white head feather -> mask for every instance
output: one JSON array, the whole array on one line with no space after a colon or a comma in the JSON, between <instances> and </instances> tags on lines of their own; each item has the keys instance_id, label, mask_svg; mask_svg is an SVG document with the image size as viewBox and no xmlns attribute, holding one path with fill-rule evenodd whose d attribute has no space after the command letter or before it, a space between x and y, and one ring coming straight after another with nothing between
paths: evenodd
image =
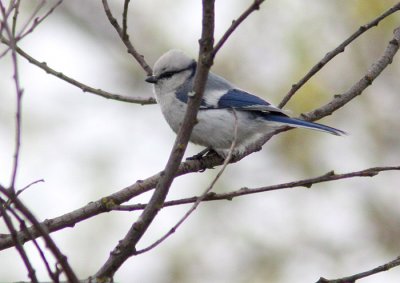
<instances>
[{"instance_id":1,"label":"white head feather","mask_svg":"<svg viewBox=\"0 0 400 283\"><path fill-rule=\"evenodd\" d=\"M162 93L171 92L177 89L184 83L192 76L195 65L195 60L189 57L179 50L174 49L169 51L164 54L158 59L154 65L153 72L153 77L157 80L155 84L156 92Z\"/></svg>"}]
</instances>

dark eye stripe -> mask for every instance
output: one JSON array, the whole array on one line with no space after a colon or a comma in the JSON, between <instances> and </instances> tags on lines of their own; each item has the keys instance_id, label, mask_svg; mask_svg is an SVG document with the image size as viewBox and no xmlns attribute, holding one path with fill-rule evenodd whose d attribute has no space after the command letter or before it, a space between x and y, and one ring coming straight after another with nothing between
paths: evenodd
<instances>
[{"instance_id":1,"label":"dark eye stripe","mask_svg":"<svg viewBox=\"0 0 400 283\"><path fill-rule=\"evenodd\" d=\"M174 74L181 72L182 71L167 71L169 72L165 72L159 75L159 79L168 78L172 77Z\"/></svg>"},{"instance_id":2,"label":"dark eye stripe","mask_svg":"<svg viewBox=\"0 0 400 283\"><path fill-rule=\"evenodd\" d=\"M182 69L176 70L167 71L163 73L162 73L158 76L158 80L159 79L169 78L178 73L189 70L193 69L193 74L196 68L196 62L194 61L187 67Z\"/></svg>"}]
</instances>

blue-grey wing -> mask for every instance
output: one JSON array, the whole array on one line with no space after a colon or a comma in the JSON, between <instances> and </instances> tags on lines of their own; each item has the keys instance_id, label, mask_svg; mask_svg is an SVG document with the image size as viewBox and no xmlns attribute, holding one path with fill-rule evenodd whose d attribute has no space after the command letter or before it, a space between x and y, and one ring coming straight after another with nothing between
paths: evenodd
<instances>
[{"instance_id":1,"label":"blue-grey wing","mask_svg":"<svg viewBox=\"0 0 400 283\"><path fill-rule=\"evenodd\" d=\"M284 114L282 110L272 105L266 101L259 97L238 89L230 89L223 95L219 99L217 108L232 108L240 110L255 111L280 113Z\"/></svg>"}]
</instances>

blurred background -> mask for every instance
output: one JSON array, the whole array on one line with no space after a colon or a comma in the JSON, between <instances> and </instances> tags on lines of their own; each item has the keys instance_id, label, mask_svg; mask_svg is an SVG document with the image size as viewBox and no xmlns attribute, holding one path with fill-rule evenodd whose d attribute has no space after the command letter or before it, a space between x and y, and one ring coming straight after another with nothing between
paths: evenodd
<instances>
[{"instance_id":1,"label":"blurred background","mask_svg":"<svg viewBox=\"0 0 400 283\"><path fill-rule=\"evenodd\" d=\"M314 185L311 189L297 188L247 196L228 201L203 203L174 235L156 249L127 261L114 277L117 282L315 282L320 277L337 278L367 270L389 261L400 255L400 172L385 172L373 178L358 178ZM24 90L22 151L17 186L21 188L42 177L46 182L37 184L22 194L22 199L41 221L64 214L154 174L164 167L175 137L164 120L157 105L144 106L109 100L87 93L47 73L19 58L21 83ZM307 0L267 1L239 27L217 55L213 71L236 83L241 88L259 95L277 105L292 86L317 62L362 25L370 21L392 6L396 1L339 0L335 1ZM304 130L294 130L275 137L258 152L235 164L230 165L215 187L214 192L226 192L244 187L259 187L318 176L332 170L341 173L377 166L400 165L400 63L398 54L394 61L362 95L320 122L350 132L342 138ZM120 94L145 97L152 96L152 87L144 82L145 73L127 52L105 15L100 1L69 0L65 2L30 35L19 46L36 59L63 73L91 86ZM201 1L151 1L131 1L129 12L129 31L131 40L151 66L162 53L172 48L181 49L196 58L201 28ZM383 52L400 20L399 12L388 18L357 40L303 87L286 107L295 116L325 104L336 94L344 92L363 76L370 66ZM109 253L137 218L140 212L110 212L51 234L81 279L94 274L108 257ZM10 56L0 60L0 184L9 185L14 145L15 92ZM217 168L201 174L190 174L174 180L168 200L201 194L218 172ZM190 206L181 206L162 210L139 245L142 249L167 232ZM27 272L15 249L0 251L0 282L28 280ZM220 36L251 2L220 0L216 4L216 40ZM381 282L400 282L400 268L362 279L362 283ZM31 243L26 243L40 280L48 280L45 270ZM22 1L20 27L27 20L39 1ZM110 1L114 14L120 18L124 1ZM193 155L203 148L190 145L185 155ZM130 203L147 202L148 194L135 199ZM8 232L1 222L0 233ZM48 1L50 7L56 1Z\"/></svg>"}]
</instances>

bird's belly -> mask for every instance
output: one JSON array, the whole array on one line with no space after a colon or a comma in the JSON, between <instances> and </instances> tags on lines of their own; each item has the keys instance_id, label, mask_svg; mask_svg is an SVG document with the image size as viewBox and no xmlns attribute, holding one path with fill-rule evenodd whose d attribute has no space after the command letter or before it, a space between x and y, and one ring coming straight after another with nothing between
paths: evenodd
<instances>
[{"instance_id":1,"label":"bird's belly","mask_svg":"<svg viewBox=\"0 0 400 283\"><path fill-rule=\"evenodd\" d=\"M232 111L228 111L227 109L211 109L207 110L201 110L198 114L198 122L194 128L191 138L192 142L215 149L229 149L231 146L234 139L237 146L239 146L246 144L255 137L255 136L264 132L262 122L254 121L250 126L247 122L251 114L241 111L236 111L236 118ZM235 132L235 127L237 127L236 135Z\"/></svg>"}]
</instances>

